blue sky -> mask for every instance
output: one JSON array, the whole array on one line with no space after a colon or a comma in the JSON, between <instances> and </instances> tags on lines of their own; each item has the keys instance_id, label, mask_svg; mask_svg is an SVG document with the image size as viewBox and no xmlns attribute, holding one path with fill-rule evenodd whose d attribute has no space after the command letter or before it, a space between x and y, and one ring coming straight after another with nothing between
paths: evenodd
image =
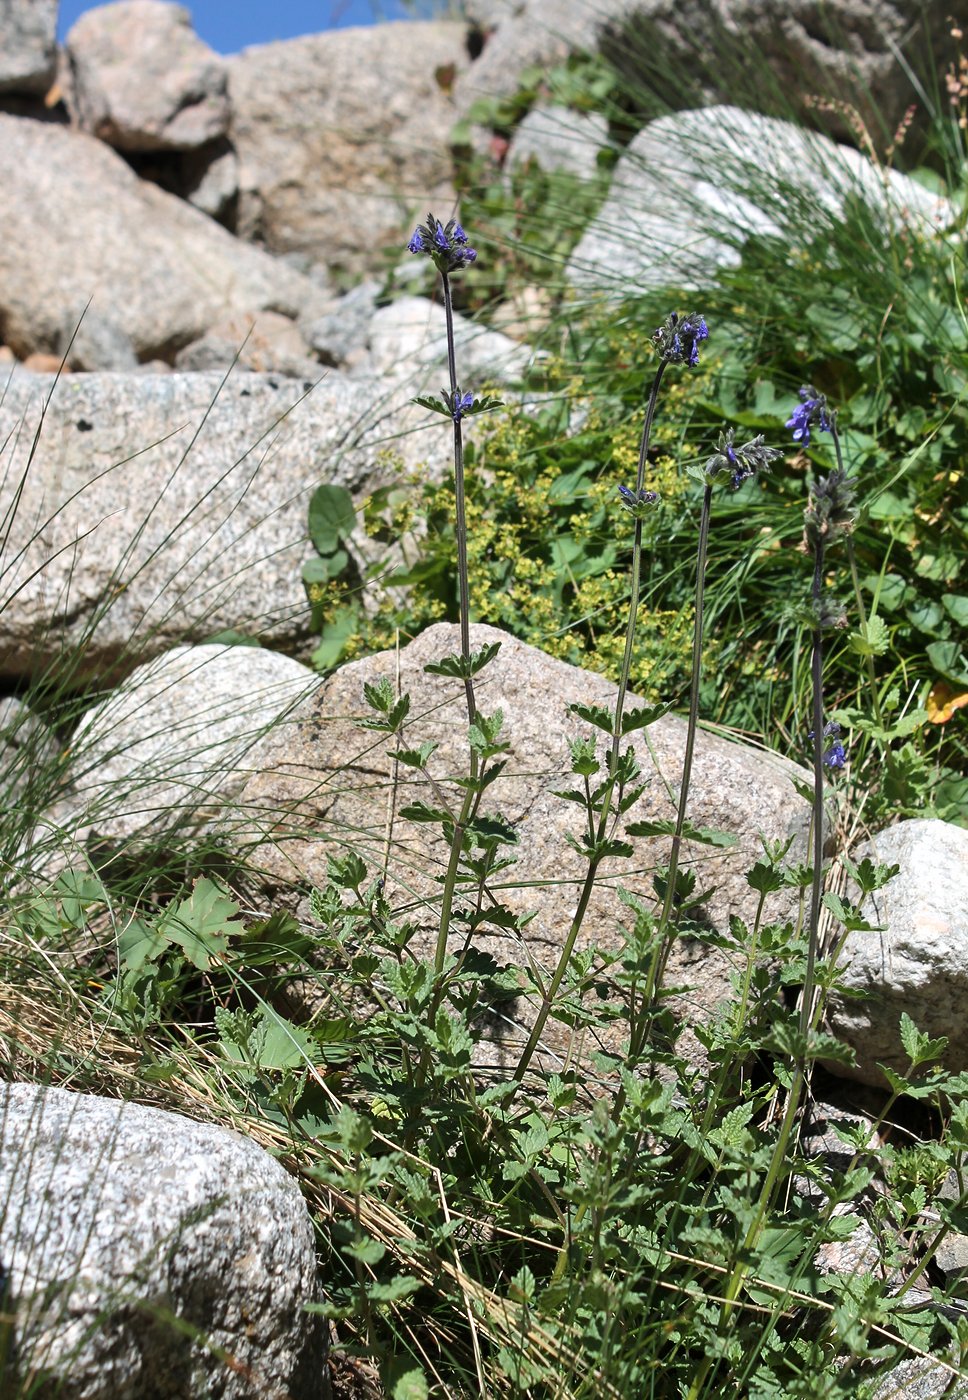
<instances>
[{"instance_id":1,"label":"blue sky","mask_svg":"<svg viewBox=\"0 0 968 1400\"><path fill-rule=\"evenodd\" d=\"M216 51L228 54L248 45L352 25L371 24L376 18L395 19L430 13L431 6L426 3L405 4L402 0L182 0L192 14L195 31ZM81 13L97 7L88 0L60 0L58 36L62 39Z\"/></svg>"}]
</instances>

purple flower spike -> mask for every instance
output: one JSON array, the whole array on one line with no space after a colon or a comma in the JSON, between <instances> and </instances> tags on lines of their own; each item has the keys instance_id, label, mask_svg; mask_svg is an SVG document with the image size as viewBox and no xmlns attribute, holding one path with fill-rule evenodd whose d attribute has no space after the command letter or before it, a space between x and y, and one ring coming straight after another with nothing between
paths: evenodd
<instances>
[{"instance_id":1,"label":"purple flower spike","mask_svg":"<svg viewBox=\"0 0 968 1400\"><path fill-rule=\"evenodd\" d=\"M845 766L846 760L846 756L844 746L839 740L827 750L823 756L823 761L826 766L833 769L841 769Z\"/></svg>"},{"instance_id":2,"label":"purple flower spike","mask_svg":"<svg viewBox=\"0 0 968 1400\"><path fill-rule=\"evenodd\" d=\"M443 275L460 270L474 262L477 257L476 250L468 246L467 233L455 219L444 225L430 213L427 222L417 228L407 246L411 253L423 253L429 256L439 272Z\"/></svg>"},{"instance_id":3,"label":"purple flower spike","mask_svg":"<svg viewBox=\"0 0 968 1400\"><path fill-rule=\"evenodd\" d=\"M831 431L831 421L825 396L819 393L810 385L803 385L799 392L801 403L784 425L792 430L792 438L805 449L809 446L812 427L816 426L821 431Z\"/></svg>"},{"instance_id":4,"label":"purple flower spike","mask_svg":"<svg viewBox=\"0 0 968 1400\"><path fill-rule=\"evenodd\" d=\"M681 316L673 311L663 325L656 330L652 338L662 359L668 364L685 364L695 368L699 363L699 343L708 338L709 332L704 318L696 313L691 313Z\"/></svg>"}]
</instances>

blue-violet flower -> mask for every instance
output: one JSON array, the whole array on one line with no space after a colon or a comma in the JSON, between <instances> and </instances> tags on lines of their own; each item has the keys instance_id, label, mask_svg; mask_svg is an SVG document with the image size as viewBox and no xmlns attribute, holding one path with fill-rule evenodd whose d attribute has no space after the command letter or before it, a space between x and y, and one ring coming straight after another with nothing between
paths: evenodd
<instances>
[{"instance_id":1,"label":"blue-violet flower","mask_svg":"<svg viewBox=\"0 0 968 1400\"><path fill-rule=\"evenodd\" d=\"M702 316L692 313L680 317L677 312L672 312L664 324L654 332L652 339L663 361L672 364L685 364L695 368L699 362L698 344L708 337L708 328Z\"/></svg>"},{"instance_id":2,"label":"blue-violet flower","mask_svg":"<svg viewBox=\"0 0 968 1400\"><path fill-rule=\"evenodd\" d=\"M474 403L474 398L471 392L462 393L458 387L454 395L452 405L452 411L454 422L459 424L465 412L471 409Z\"/></svg>"},{"instance_id":3,"label":"blue-violet flower","mask_svg":"<svg viewBox=\"0 0 968 1400\"><path fill-rule=\"evenodd\" d=\"M818 392L810 385L803 385L799 392L801 403L784 425L792 430L793 439L805 449L809 446L812 426L823 431L832 431L832 419L827 407L826 397Z\"/></svg>"},{"instance_id":4,"label":"blue-violet flower","mask_svg":"<svg viewBox=\"0 0 968 1400\"><path fill-rule=\"evenodd\" d=\"M477 256L476 250L467 245L467 235L459 223L453 219L444 226L430 213L427 222L416 229L407 246L412 254L423 253L429 256L439 271L444 274L459 270L475 261Z\"/></svg>"},{"instance_id":5,"label":"blue-violet flower","mask_svg":"<svg viewBox=\"0 0 968 1400\"><path fill-rule=\"evenodd\" d=\"M826 724L823 731L823 737L835 740L823 754L823 764L832 769L842 769L846 762L846 754L844 745L840 739L841 727L835 720ZM815 731L810 731L809 738L813 741Z\"/></svg>"},{"instance_id":6,"label":"blue-violet flower","mask_svg":"<svg viewBox=\"0 0 968 1400\"><path fill-rule=\"evenodd\" d=\"M734 430L731 428L720 434L716 452L708 459L701 475L710 484L722 473L729 473L734 491L758 472L769 472L771 462L782 454L779 450L766 447L763 442L763 435L758 435L740 447L734 446Z\"/></svg>"},{"instance_id":7,"label":"blue-violet flower","mask_svg":"<svg viewBox=\"0 0 968 1400\"><path fill-rule=\"evenodd\" d=\"M643 489L636 491L624 485L619 485L618 489L624 506L635 519L643 519L651 506L657 504L660 498L657 492Z\"/></svg>"}]
</instances>

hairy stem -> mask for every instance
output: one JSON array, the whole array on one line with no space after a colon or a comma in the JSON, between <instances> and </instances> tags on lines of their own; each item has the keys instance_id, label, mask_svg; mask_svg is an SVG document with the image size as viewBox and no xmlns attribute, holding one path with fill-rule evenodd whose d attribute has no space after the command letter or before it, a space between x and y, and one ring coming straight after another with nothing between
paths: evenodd
<instances>
[{"instance_id":1,"label":"hairy stem","mask_svg":"<svg viewBox=\"0 0 968 1400\"><path fill-rule=\"evenodd\" d=\"M624 653L614 715L611 748L611 779L603 796L594 845L605 839L618 770L624 708L629 683L640 589L642 520L636 520L633 541L629 612ZM548 1019L557 993L564 978L582 925L596 880L602 857L591 855L576 910L549 986L542 998L535 1023L514 1072L515 1083L523 1079ZM660 360L654 376L648 400L640 444L635 491L643 490L645 469L659 388L666 362Z\"/></svg>"}]
</instances>

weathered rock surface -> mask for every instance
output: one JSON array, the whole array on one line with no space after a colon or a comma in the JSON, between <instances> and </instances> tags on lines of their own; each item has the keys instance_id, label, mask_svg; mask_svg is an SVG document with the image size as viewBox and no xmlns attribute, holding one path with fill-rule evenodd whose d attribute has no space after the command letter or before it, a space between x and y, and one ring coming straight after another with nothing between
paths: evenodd
<instances>
[{"instance_id":1,"label":"weathered rock surface","mask_svg":"<svg viewBox=\"0 0 968 1400\"><path fill-rule=\"evenodd\" d=\"M448 135L454 117L448 93L455 74L467 65L464 25L440 22L405 22L336 31L250 48L229 59L233 143L240 159L239 233L263 243L272 251L300 250L344 273L372 274L382 248L396 245L403 249L413 217L432 209L444 218L454 203Z\"/></svg>"},{"instance_id":2,"label":"weathered rock surface","mask_svg":"<svg viewBox=\"0 0 968 1400\"><path fill-rule=\"evenodd\" d=\"M531 0L517 5L485 0L483 4L469 6L469 14L491 32L480 56L458 79L455 90L455 104L460 115L466 115L471 105L481 98L509 97L518 90L524 69L548 68L566 61L571 53L596 51L609 23L619 24L632 12L643 7L643 0Z\"/></svg>"},{"instance_id":3,"label":"weathered rock surface","mask_svg":"<svg viewBox=\"0 0 968 1400\"><path fill-rule=\"evenodd\" d=\"M226 134L229 117L225 61L194 34L188 9L160 0L118 0L86 11L71 28L65 44L70 79L65 88L70 117L77 126L120 150L135 151L195 149Z\"/></svg>"},{"instance_id":4,"label":"weathered rock surface","mask_svg":"<svg viewBox=\"0 0 968 1400\"><path fill-rule=\"evenodd\" d=\"M30 447L52 379L15 373L0 402L0 518L5 518L25 470L24 491L9 528L0 587L0 675L28 676L72 651L84 674L118 674L180 642L205 641L227 629L242 630L289 651L308 641L308 608L299 570L312 551L306 536L309 494L324 480L362 495L395 471L380 455L387 444L428 464L427 470L442 470L448 451L448 433L437 430L402 437L408 414L429 417L331 370L319 385L242 372L221 386L223 374L70 375L56 385L29 470Z\"/></svg>"},{"instance_id":5,"label":"weathered rock surface","mask_svg":"<svg viewBox=\"0 0 968 1400\"><path fill-rule=\"evenodd\" d=\"M56 66L56 35L58 0L0 0L0 93L44 94L53 80Z\"/></svg>"},{"instance_id":6,"label":"weathered rock surface","mask_svg":"<svg viewBox=\"0 0 968 1400\"><path fill-rule=\"evenodd\" d=\"M90 136L41 122L0 114L0 185L4 192L3 237L0 241L0 321L7 344L22 358L34 351L52 352L60 342L66 317L78 322L88 302L129 338L140 359L165 358L205 333L214 322L229 314L273 310L292 316L310 314L327 299L316 285L258 249L242 244L198 210L147 182L140 181L120 156Z\"/></svg>"},{"instance_id":7,"label":"weathered rock surface","mask_svg":"<svg viewBox=\"0 0 968 1400\"><path fill-rule=\"evenodd\" d=\"M325 1328L303 1305L318 1298L313 1227L295 1181L261 1147L231 1131L152 1108L26 1084L0 1085L0 1252L8 1284L7 1307L13 1312L16 1366L32 1380L31 1393L83 1396L85 1400L198 1400L216 1394L227 1400L320 1400L324 1392Z\"/></svg>"},{"instance_id":8,"label":"weathered rock surface","mask_svg":"<svg viewBox=\"0 0 968 1400\"><path fill-rule=\"evenodd\" d=\"M375 375L424 376L447 366L446 314L443 306L423 297L404 297L374 312L367 328L368 358L358 368ZM468 384L490 378L505 382L519 380L533 361L533 351L502 333L481 327L459 314L453 316L456 354L462 383Z\"/></svg>"},{"instance_id":9,"label":"weathered rock surface","mask_svg":"<svg viewBox=\"0 0 968 1400\"><path fill-rule=\"evenodd\" d=\"M358 284L343 296L335 300L318 316L301 326L302 332L323 363L349 369L366 361L366 349L368 329L376 308L377 299L381 289L376 281L368 280Z\"/></svg>"},{"instance_id":10,"label":"weathered rock surface","mask_svg":"<svg viewBox=\"0 0 968 1400\"><path fill-rule=\"evenodd\" d=\"M0 810L12 808L13 804L23 797L37 777L56 756L59 745L55 734L21 701L13 696L0 699Z\"/></svg>"},{"instance_id":11,"label":"weathered rock surface","mask_svg":"<svg viewBox=\"0 0 968 1400\"><path fill-rule=\"evenodd\" d=\"M207 334L178 352L175 358L175 368L183 370L208 370L228 367L234 363L245 369L317 381L325 373L294 321L276 312L266 312L229 317L210 328Z\"/></svg>"},{"instance_id":12,"label":"weathered rock surface","mask_svg":"<svg viewBox=\"0 0 968 1400\"><path fill-rule=\"evenodd\" d=\"M66 367L72 371L93 372L97 371L120 372L138 369L138 361L131 339L111 317L90 306L84 309L79 318L65 317L55 350L59 356L66 356Z\"/></svg>"},{"instance_id":13,"label":"weathered rock surface","mask_svg":"<svg viewBox=\"0 0 968 1400\"><path fill-rule=\"evenodd\" d=\"M782 236L787 218L802 229L805 209L819 233L824 212L836 219L848 198L860 198L888 224L909 223L920 230L943 228L952 215L949 205L906 176L881 169L857 151L783 121L732 107L716 107L678 113L654 121L635 137L615 168L609 195L573 251L566 274L574 285L587 290L624 291L630 283L643 287L678 286L700 288L714 279L719 269L739 264L743 242L752 234Z\"/></svg>"},{"instance_id":14,"label":"weathered rock surface","mask_svg":"<svg viewBox=\"0 0 968 1400\"><path fill-rule=\"evenodd\" d=\"M608 120L600 113L582 114L563 107L533 108L519 124L511 140L504 167L510 169L532 160L545 171L566 173L584 180L592 180L599 171L598 153L608 145Z\"/></svg>"},{"instance_id":15,"label":"weathered rock surface","mask_svg":"<svg viewBox=\"0 0 968 1400\"><path fill-rule=\"evenodd\" d=\"M392 766L381 736L359 729L355 721L367 714L362 685L398 675L400 688L412 697L404 743L409 749L431 740L439 745L427 767L435 780L466 772L467 752L463 684L424 672L423 666L459 649L459 629L442 623L427 630L397 656L387 652L344 666L293 712L283 733L269 735L248 755L252 776L227 821L227 832L263 872L267 886L298 893L308 883L325 884L328 854L349 845L377 872L384 858ZM580 809L554 795L554 789L571 787L567 741L590 731L568 708L570 703L613 705L617 689L610 681L565 664L491 627L474 626L471 648L499 640L502 652L478 677L477 698L481 712L504 711L508 769L488 791L483 810L499 810L519 827L518 864L500 876L499 896L521 913L538 910L521 939L488 930L475 934L475 943L508 965L553 968L572 917L586 865L565 838L580 831ZM704 888L716 887L707 907L712 923L723 929L731 914L752 917L746 866L763 853L757 835L805 842L809 812L790 780L801 771L786 761L701 733L694 764L689 819L737 835L740 843L728 852L703 846L688 852ZM392 827L388 898L405 898L422 927L414 946L424 955L434 946L438 874L446 867L447 851L437 829L398 817ZM604 864L579 940L580 948L596 942L613 951L621 945L620 926L629 916L616 895L615 882L651 898L651 873L667 855L666 840L635 838L634 858ZM723 951L695 939L681 938L674 949L667 980L690 989L677 1004L692 1026L708 1018L727 992L729 962ZM640 734L632 736L648 786L626 820L665 819L675 814L666 783L674 789L680 778L685 722L667 715L648 729L659 772ZM414 799L437 802L427 779L402 765L396 775L395 812ZM557 1054L566 1054L570 1032L549 1023L546 1042ZM519 1036L505 1025L497 1034L499 1058L510 1053ZM530 1008L519 1002L522 1019Z\"/></svg>"},{"instance_id":16,"label":"weathered rock surface","mask_svg":"<svg viewBox=\"0 0 968 1400\"><path fill-rule=\"evenodd\" d=\"M203 645L177 648L136 669L105 701L86 713L71 739L71 760L64 779L74 792L70 804L75 822L97 836L115 840L187 827L201 828L233 800L250 776L246 757L263 735L320 684L318 675L295 660L258 647Z\"/></svg>"},{"instance_id":17,"label":"weathered rock surface","mask_svg":"<svg viewBox=\"0 0 968 1400\"><path fill-rule=\"evenodd\" d=\"M968 985L968 831L956 825L932 819L906 820L881 832L855 855L858 861L866 854L886 865L899 864L901 872L864 902L861 910L869 923L884 926L881 932L851 932L847 937L840 963L845 986L865 994L862 1001L831 997L827 1014L832 1031L854 1048L858 1064L854 1071L838 1070L869 1084L884 1084L878 1061L902 1072L909 1065L899 1038L900 1017L905 1011L924 1034L949 1038L944 1063L954 1071L968 1070L968 1030L963 1013Z\"/></svg>"},{"instance_id":18,"label":"weathered rock surface","mask_svg":"<svg viewBox=\"0 0 968 1400\"><path fill-rule=\"evenodd\" d=\"M879 147L887 142L916 94L899 53L917 73L930 42L935 65L946 66L951 5L945 0L831 0L820 8L810 0L619 0L474 0L467 10L490 33L480 56L458 80L454 101L463 116L478 97L508 97L518 89L525 68L553 66L575 52L603 53L619 70L629 91L645 94L641 109L678 110L728 101L781 116L794 115L825 123L832 133L849 139L858 119L866 124Z\"/></svg>"}]
</instances>

